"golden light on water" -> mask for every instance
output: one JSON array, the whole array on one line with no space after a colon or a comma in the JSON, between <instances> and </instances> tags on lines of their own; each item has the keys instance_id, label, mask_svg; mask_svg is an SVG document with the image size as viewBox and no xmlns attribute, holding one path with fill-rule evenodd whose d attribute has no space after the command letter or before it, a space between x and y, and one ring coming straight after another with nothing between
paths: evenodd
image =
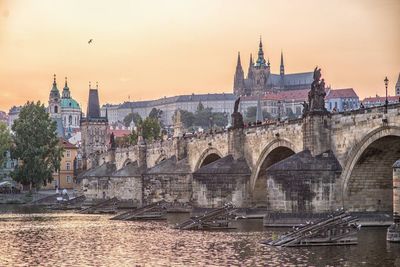
<instances>
[{"instance_id":1,"label":"golden light on water","mask_svg":"<svg viewBox=\"0 0 400 267\"><path fill-rule=\"evenodd\" d=\"M28 100L47 101L53 73L58 74L59 88L63 88L63 77L68 76L73 97L86 106L88 81L99 81L101 102L121 102L127 100L129 94L133 100L157 98L166 95L215 92L231 92L237 51L241 52L243 65L247 70L249 53L257 51L258 38L262 34L266 56L270 58L273 73L279 72L280 50L284 52L287 73L293 72L310 71L317 65L321 66L327 83L337 88L354 87L361 98L384 93L383 77L389 76L389 92L393 94L394 86L400 71L400 2L396 0L374 1L370 0L304 1L185 1L57 1L49 0L27 1L16 0L10 1L0 0L0 110L8 110L11 105L24 103ZM94 40L92 44L87 43L90 38Z\"/></svg>"}]
</instances>

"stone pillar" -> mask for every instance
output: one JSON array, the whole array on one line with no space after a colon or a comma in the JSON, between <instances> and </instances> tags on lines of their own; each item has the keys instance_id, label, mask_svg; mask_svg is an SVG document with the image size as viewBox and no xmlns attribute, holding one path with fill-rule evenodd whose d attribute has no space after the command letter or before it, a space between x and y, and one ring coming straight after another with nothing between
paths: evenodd
<instances>
[{"instance_id":1,"label":"stone pillar","mask_svg":"<svg viewBox=\"0 0 400 267\"><path fill-rule=\"evenodd\" d=\"M228 130L228 154L231 154L235 160L242 158L244 158L244 135L243 128L233 128Z\"/></svg>"},{"instance_id":2,"label":"stone pillar","mask_svg":"<svg viewBox=\"0 0 400 267\"><path fill-rule=\"evenodd\" d=\"M228 154L231 154L235 160L239 159L240 158L244 158L244 134L243 130L244 128L243 117L241 113L237 111L235 111L235 112L231 114L232 121L233 123L232 127L228 129ZM234 105L238 105L238 99L236 104L236 101Z\"/></svg>"},{"instance_id":3,"label":"stone pillar","mask_svg":"<svg viewBox=\"0 0 400 267\"><path fill-rule=\"evenodd\" d=\"M394 242L400 242L400 159L398 160L397 160L393 166L393 215L394 223L388 228L387 233L387 241Z\"/></svg>"},{"instance_id":4,"label":"stone pillar","mask_svg":"<svg viewBox=\"0 0 400 267\"><path fill-rule=\"evenodd\" d=\"M393 214L394 222L396 223L400 223L400 158L393 166Z\"/></svg>"},{"instance_id":5,"label":"stone pillar","mask_svg":"<svg viewBox=\"0 0 400 267\"><path fill-rule=\"evenodd\" d=\"M187 145L186 140L182 137L177 137L172 141L175 143L173 143L175 151L175 156L176 154L177 160L185 159L183 158L187 157Z\"/></svg>"},{"instance_id":6,"label":"stone pillar","mask_svg":"<svg viewBox=\"0 0 400 267\"><path fill-rule=\"evenodd\" d=\"M324 112L319 113L315 112L311 112L303 118L303 148L304 150L308 149L311 153L313 157L331 149L331 138L330 134L331 124L331 118L329 114Z\"/></svg>"}]
</instances>

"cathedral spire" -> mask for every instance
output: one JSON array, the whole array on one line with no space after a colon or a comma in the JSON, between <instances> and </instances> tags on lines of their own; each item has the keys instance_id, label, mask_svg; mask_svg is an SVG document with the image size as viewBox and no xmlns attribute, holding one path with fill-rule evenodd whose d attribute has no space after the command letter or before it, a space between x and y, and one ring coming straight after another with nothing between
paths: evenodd
<instances>
[{"instance_id":1,"label":"cathedral spire","mask_svg":"<svg viewBox=\"0 0 400 267\"><path fill-rule=\"evenodd\" d=\"M242 68L241 63L240 52L238 52L237 64L236 68Z\"/></svg>"},{"instance_id":2,"label":"cathedral spire","mask_svg":"<svg viewBox=\"0 0 400 267\"><path fill-rule=\"evenodd\" d=\"M243 69L241 65L240 52L238 53L237 64L236 69L234 77L234 94L239 96L244 94L244 74Z\"/></svg>"},{"instance_id":3,"label":"cathedral spire","mask_svg":"<svg viewBox=\"0 0 400 267\"><path fill-rule=\"evenodd\" d=\"M259 48L258 53L258 57L256 63L256 67L266 67L266 61L264 57L263 46L261 36L260 37Z\"/></svg>"},{"instance_id":4,"label":"cathedral spire","mask_svg":"<svg viewBox=\"0 0 400 267\"><path fill-rule=\"evenodd\" d=\"M280 70L280 75L283 76L284 76L285 71L284 70L284 62L283 57L283 53L281 50L281 55Z\"/></svg>"}]
</instances>

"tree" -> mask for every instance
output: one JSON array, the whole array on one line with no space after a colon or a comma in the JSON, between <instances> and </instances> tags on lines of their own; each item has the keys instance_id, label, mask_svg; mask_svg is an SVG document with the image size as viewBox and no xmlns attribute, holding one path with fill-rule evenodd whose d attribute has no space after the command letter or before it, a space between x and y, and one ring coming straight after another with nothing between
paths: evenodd
<instances>
[{"instance_id":1,"label":"tree","mask_svg":"<svg viewBox=\"0 0 400 267\"><path fill-rule=\"evenodd\" d=\"M132 112L134 113L129 113L123 120L125 127L129 127L133 118L133 121L135 125L139 125L141 123L142 119L140 115L136 112Z\"/></svg>"},{"instance_id":2,"label":"tree","mask_svg":"<svg viewBox=\"0 0 400 267\"><path fill-rule=\"evenodd\" d=\"M11 151L12 158L22 161L11 174L14 180L24 185L31 185L31 188L40 188L40 186L45 185L53 179L52 174L60 169L60 163L62 156L63 149L56 132L56 122L51 119L45 109L44 105L39 102L27 102L21 110L18 118L13 124L12 129L14 132L13 139L14 145Z\"/></svg>"},{"instance_id":3,"label":"tree","mask_svg":"<svg viewBox=\"0 0 400 267\"><path fill-rule=\"evenodd\" d=\"M211 127L213 123L212 108L204 108L203 104L200 101L197 108L197 109L194 115L195 115L195 117L194 124L203 128L207 128Z\"/></svg>"},{"instance_id":4,"label":"tree","mask_svg":"<svg viewBox=\"0 0 400 267\"><path fill-rule=\"evenodd\" d=\"M11 137L10 133L7 128L7 127L4 123L0 122L0 166L2 166L3 162L5 159L4 154L5 156L5 152L9 150L11 145Z\"/></svg>"},{"instance_id":5,"label":"tree","mask_svg":"<svg viewBox=\"0 0 400 267\"><path fill-rule=\"evenodd\" d=\"M244 118L245 122L255 122L256 118L257 108L256 106L250 106L252 107L248 107L245 113L245 117Z\"/></svg>"},{"instance_id":6,"label":"tree","mask_svg":"<svg viewBox=\"0 0 400 267\"><path fill-rule=\"evenodd\" d=\"M248 107L245 113L245 114L244 118L245 122L255 122L256 120L257 107L255 106L250 106L252 107ZM264 120L265 119L272 119L272 115L265 110L263 109L262 111Z\"/></svg>"},{"instance_id":7,"label":"tree","mask_svg":"<svg viewBox=\"0 0 400 267\"><path fill-rule=\"evenodd\" d=\"M219 112L214 112L213 114L212 112L213 121L216 126L222 127L226 127L228 123L228 115L227 113Z\"/></svg>"},{"instance_id":8,"label":"tree","mask_svg":"<svg viewBox=\"0 0 400 267\"><path fill-rule=\"evenodd\" d=\"M155 119L160 119L162 115L163 111L159 109L155 108L151 108L153 109L151 110L148 117Z\"/></svg>"},{"instance_id":9,"label":"tree","mask_svg":"<svg viewBox=\"0 0 400 267\"><path fill-rule=\"evenodd\" d=\"M142 130L143 138L147 141L152 141L160 138L160 134L161 128L159 121L157 119L149 117L147 117L139 126Z\"/></svg>"},{"instance_id":10,"label":"tree","mask_svg":"<svg viewBox=\"0 0 400 267\"><path fill-rule=\"evenodd\" d=\"M181 121L183 125L185 128L189 128L194 125L195 117L195 115L193 113L186 110L179 110L181 114ZM175 117L177 111L176 111L174 115Z\"/></svg>"}]
</instances>

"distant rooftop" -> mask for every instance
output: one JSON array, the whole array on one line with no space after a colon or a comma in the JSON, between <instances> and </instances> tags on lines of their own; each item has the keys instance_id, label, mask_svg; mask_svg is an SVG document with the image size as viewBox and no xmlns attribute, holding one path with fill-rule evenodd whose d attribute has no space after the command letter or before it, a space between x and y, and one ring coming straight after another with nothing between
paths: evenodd
<instances>
[{"instance_id":1,"label":"distant rooftop","mask_svg":"<svg viewBox=\"0 0 400 267\"><path fill-rule=\"evenodd\" d=\"M353 89L354 88L347 88L343 89L333 89L329 90L327 95L326 98L327 99L344 98L359 98Z\"/></svg>"},{"instance_id":2,"label":"distant rooftop","mask_svg":"<svg viewBox=\"0 0 400 267\"><path fill-rule=\"evenodd\" d=\"M183 95L167 97L160 98L155 100L133 101L129 102L125 102L119 106L121 108L140 108L151 107L165 104L183 102L192 102L223 101L233 101L237 98L231 93L216 93L212 94L199 94ZM118 106L113 104L106 104L102 106L104 108Z\"/></svg>"}]
</instances>

